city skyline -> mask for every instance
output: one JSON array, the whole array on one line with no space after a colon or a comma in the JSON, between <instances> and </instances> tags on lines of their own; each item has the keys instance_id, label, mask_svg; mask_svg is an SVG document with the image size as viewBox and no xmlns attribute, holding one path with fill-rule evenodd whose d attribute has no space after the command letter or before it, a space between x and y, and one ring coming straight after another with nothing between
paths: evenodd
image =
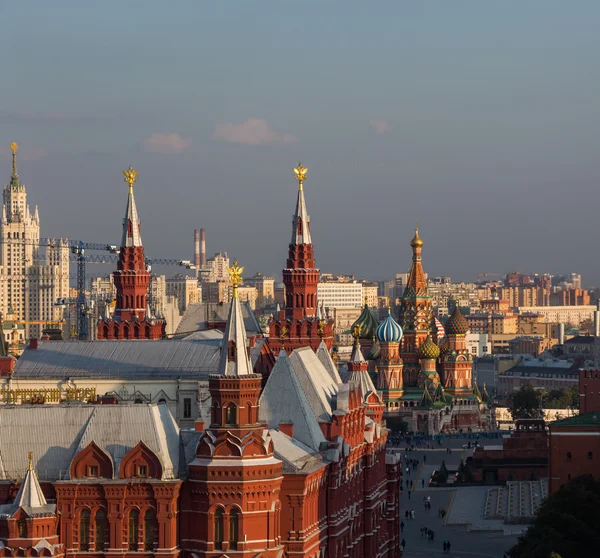
<instances>
[{"instance_id":1,"label":"city skyline","mask_svg":"<svg viewBox=\"0 0 600 558\"><path fill-rule=\"evenodd\" d=\"M28 40L20 38L21 25L12 25L0 35L0 46L7 55L0 67L16 88L6 88L1 112L0 183L10 179L10 141L19 142L19 179L27 185L30 203L42 207L41 235L118 243L126 191L119 172L131 164L140 171L137 198L147 251L151 256L193 259L193 229L206 228L208 256L220 250L244 260L248 274L261 271L279 278L284 265L296 191L292 168L301 160L309 169L305 190L316 249L316 264L322 272L349 273L372 279L386 279L410 267L410 241L418 218L429 276L448 275L457 280L474 280L476 272L580 272L587 287L600 282L600 266L582 254L593 253L594 194L600 171L595 155L600 121L591 93L598 85L593 68L598 40L593 23L600 7L576 5L567 11L557 2L534 3L509 9L464 2L434 8L386 4L378 14L350 2L346 13L308 1L301 12L282 5L267 12L246 7L184 5L182 13L166 12L153 3L119 5L119 13L77 5L40 6L32 16L24 5L0 4L0 14L5 22L28 21Z\"/></svg>"}]
</instances>

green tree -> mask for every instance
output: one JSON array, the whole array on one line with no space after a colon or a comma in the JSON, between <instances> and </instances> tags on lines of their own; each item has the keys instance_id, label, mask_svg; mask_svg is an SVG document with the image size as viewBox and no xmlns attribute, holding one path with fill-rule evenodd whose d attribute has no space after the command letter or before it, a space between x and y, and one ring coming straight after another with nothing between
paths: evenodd
<instances>
[{"instance_id":1,"label":"green tree","mask_svg":"<svg viewBox=\"0 0 600 558\"><path fill-rule=\"evenodd\" d=\"M408 432L409 428L408 423L399 417L388 417L386 420L386 425L391 431L393 435L397 435L404 432Z\"/></svg>"},{"instance_id":2,"label":"green tree","mask_svg":"<svg viewBox=\"0 0 600 558\"><path fill-rule=\"evenodd\" d=\"M531 384L526 384L510 396L508 408L513 420L522 419L532 419L541 417L540 394L535 390Z\"/></svg>"},{"instance_id":3,"label":"green tree","mask_svg":"<svg viewBox=\"0 0 600 558\"><path fill-rule=\"evenodd\" d=\"M600 546L600 480L596 480L589 474L574 479L547 498L541 507L533 524L509 552L510 558L548 558L553 552L564 558L576 558L595 555Z\"/></svg>"}]
</instances>

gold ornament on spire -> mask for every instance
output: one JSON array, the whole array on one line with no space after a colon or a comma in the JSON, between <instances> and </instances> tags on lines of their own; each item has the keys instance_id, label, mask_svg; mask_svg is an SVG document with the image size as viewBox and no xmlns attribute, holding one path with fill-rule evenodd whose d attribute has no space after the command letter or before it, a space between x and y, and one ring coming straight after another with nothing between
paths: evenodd
<instances>
[{"instance_id":1,"label":"gold ornament on spire","mask_svg":"<svg viewBox=\"0 0 600 558\"><path fill-rule=\"evenodd\" d=\"M279 341L280 341L282 350L285 350L285 343L286 337L289 331L289 329L285 326L283 326L280 331Z\"/></svg>"},{"instance_id":2,"label":"gold ornament on spire","mask_svg":"<svg viewBox=\"0 0 600 558\"><path fill-rule=\"evenodd\" d=\"M238 298L238 287L243 281L242 274L244 270L244 267L239 267L237 260L234 260L233 265L228 270L233 289L232 298Z\"/></svg>"},{"instance_id":3,"label":"gold ornament on spire","mask_svg":"<svg viewBox=\"0 0 600 558\"><path fill-rule=\"evenodd\" d=\"M12 142L10 145L11 150L13 154L17 154L16 153L19 147L17 143L16 142Z\"/></svg>"},{"instance_id":4,"label":"gold ornament on spire","mask_svg":"<svg viewBox=\"0 0 600 558\"><path fill-rule=\"evenodd\" d=\"M362 326L359 324L357 324L353 327L352 332L352 336L354 339L357 344L359 339L362 331Z\"/></svg>"},{"instance_id":5,"label":"gold ornament on spire","mask_svg":"<svg viewBox=\"0 0 600 558\"><path fill-rule=\"evenodd\" d=\"M13 141L10 145L10 148L12 152L12 177L16 179L18 175L17 174L16 157L16 153L19 147L17 143Z\"/></svg>"},{"instance_id":6,"label":"gold ornament on spire","mask_svg":"<svg viewBox=\"0 0 600 558\"><path fill-rule=\"evenodd\" d=\"M299 190L303 190L303 182L305 179L308 169L301 164L303 163L299 163L297 167L293 169L295 176L296 179L299 183Z\"/></svg>"},{"instance_id":7,"label":"gold ornament on spire","mask_svg":"<svg viewBox=\"0 0 600 558\"><path fill-rule=\"evenodd\" d=\"M133 191L133 184L137 182L137 178L139 173L140 172L136 170L130 165L128 169L122 171L124 176L124 180L129 186L129 192L132 193Z\"/></svg>"},{"instance_id":8,"label":"gold ornament on spire","mask_svg":"<svg viewBox=\"0 0 600 558\"><path fill-rule=\"evenodd\" d=\"M33 471L33 454L34 453L30 452L28 454L28 467L29 471Z\"/></svg>"},{"instance_id":9,"label":"gold ornament on spire","mask_svg":"<svg viewBox=\"0 0 600 558\"><path fill-rule=\"evenodd\" d=\"M413 248L420 248L423 246L423 242L419 235L419 233L418 220L416 223L415 234L410 244Z\"/></svg>"}]
</instances>

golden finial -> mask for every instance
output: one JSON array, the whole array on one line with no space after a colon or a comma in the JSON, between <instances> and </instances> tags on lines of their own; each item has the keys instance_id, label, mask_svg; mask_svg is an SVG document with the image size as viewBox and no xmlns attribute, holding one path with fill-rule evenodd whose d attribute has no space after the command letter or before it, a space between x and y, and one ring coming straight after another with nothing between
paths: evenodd
<instances>
[{"instance_id":1,"label":"golden finial","mask_svg":"<svg viewBox=\"0 0 600 558\"><path fill-rule=\"evenodd\" d=\"M352 332L352 336L354 339L357 344L362 331L362 327L360 324L357 324L353 327Z\"/></svg>"},{"instance_id":2,"label":"golden finial","mask_svg":"<svg viewBox=\"0 0 600 558\"><path fill-rule=\"evenodd\" d=\"M318 324L317 333L321 339L322 341L324 336L325 330L325 321L321 320L319 320Z\"/></svg>"},{"instance_id":3,"label":"golden finial","mask_svg":"<svg viewBox=\"0 0 600 558\"><path fill-rule=\"evenodd\" d=\"M10 145L10 146L12 153L12 175L13 177L17 177L16 155L18 148L19 147L17 143L13 141Z\"/></svg>"},{"instance_id":4,"label":"golden finial","mask_svg":"<svg viewBox=\"0 0 600 558\"><path fill-rule=\"evenodd\" d=\"M280 333L279 340L281 344L281 348L283 351L285 347L284 347L287 334L289 330L285 325L281 329Z\"/></svg>"},{"instance_id":5,"label":"golden finial","mask_svg":"<svg viewBox=\"0 0 600 558\"><path fill-rule=\"evenodd\" d=\"M29 471L33 471L33 454L34 453L30 452L28 454L28 467Z\"/></svg>"},{"instance_id":6,"label":"golden finial","mask_svg":"<svg viewBox=\"0 0 600 558\"><path fill-rule=\"evenodd\" d=\"M133 193L133 184L137 182L137 178L139 173L140 172L136 170L130 165L128 169L122 171L124 176L124 181L129 184L129 193Z\"/></svg>"},{"instance_id":7,"label":"golden finial","mask_svg":"<svg viewBox=\"0 0 600 558\"><path fill-rule=\"evenodd\" d=\"M238 298L238 286L243 282L242 276L243 270L244 272L244 267L239 267L237 260L234 260L233 265L228 270L233 288L232 298Z\"/></svg>"},{"instance_id":8,"label":"golden finial","mask_svg":"<svg viewBox=\"0 0 600 558\"><path fill-rule=\"evenodd\" d=\"M413 248L420 248L423 246L423 242L420 237L419 234L418 222L417 220L415 230L415 234L410 244Z\"/></svg>"},{"instance_id":9,"label":"golden finial","mask_svg":"<svg viewBox=\"0 0 600 558\"><path fill-rule=\"evenodd\" d=\"M301 161L297 167L293 169L296 176L295 177L296 179L299 183L299 190L303 190L303 182L305 179L308 169L302 165Z\"/></svg>"},{"instance_id":10,"label":"golden finial","mask_svg":"<svg viewBox=\"0 0 600 558\"><path fill-rule=\"evenodd\" d=\"M16 142L12 142L10 145L11 150L14 156L14 153L15 155L17 151L19 146L18 145Z\"/></svg>"}]
</instances>

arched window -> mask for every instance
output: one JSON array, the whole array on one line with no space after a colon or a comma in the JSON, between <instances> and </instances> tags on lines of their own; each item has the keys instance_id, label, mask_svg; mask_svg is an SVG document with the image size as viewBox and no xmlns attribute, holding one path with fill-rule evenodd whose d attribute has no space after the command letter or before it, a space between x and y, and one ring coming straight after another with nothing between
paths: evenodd
<instances>
[{"instance_id":1,"label":"arched window","mask_svg":"<svg viewBox=\"0 0 600 558\"><path fill-rule=\"evenodd\" d=\"M129 517L128 543L128 547L130 551L137 551L138 549L139 520L139 511L134 509L130 512Z\"/></svg>"},{"instance_id":2,"label":"arched window","mask_svg":"<svg viewBox=\"0 0 600 558\"><path fill-rule=\"evenodd\" d=\"M89 551L89 540L90 518L90 513L88 509L82 510L80 515L79 536L79 551Z\"/></svg>"},{"instance_id":3,"label":"arched window","mask_svg":"<svg viewBox=\"0 0 600 558\"><path fill-rule=\"evenodd\" d=\"M222 549L223 537L223 512L222 508L218 508L215 512L214 517L214 533L215 549L220 550Z\"/></svg>"},{"instance_id":4,"label":"arched window","mask_svg":"<svg viewBox=\"0 0 600 558\"><path fill-rule=\"evenodd\" d=\"M97 511L95 519L95 551L104 551L105 540L106 534L106 512L102 509Z\"/></svg>"},{"instance_id":5,"label":"arched window","mask_svg":"<svg viewBox=\"0 0 600 558\"><path fill-rule=\"evenodd\" d=\"M233 508L230 512L229 519L229 541L231 550L237 550L238 536L238 531L239 515L237 509Z\"/></svg>"},{"instance_id":6,"label":"arched window","mask_svg":"<svg viewBox=\"0 0 600 558\"><path fill-rule=\"evenodd\" d=\"M150 509L145 513L144 524L144 551L153 551L154 547L154 543L156 532L156 514L154 510Z\"/></svg>"},{"instance_id":7,"label":"arched window","mask_svg":"<svg viewBox=\"0 0 600 558\"><path fill-rule=\"evenodd\" d=\"M19 538L26 538L26 521L24 520L19 520L18 523L18 532Z\"/></svg>"},{"instance_id":8,"label":"arched window","mask_svg":"<svg viewBox=\"0 0 600 558\"><path fill-rule=\"evenodd\" d=\"M227 406L226 413L226 424L231 425L237 424L236 423L236 406L232 403L231 403Z\"/></svg>"}]
</instances>

